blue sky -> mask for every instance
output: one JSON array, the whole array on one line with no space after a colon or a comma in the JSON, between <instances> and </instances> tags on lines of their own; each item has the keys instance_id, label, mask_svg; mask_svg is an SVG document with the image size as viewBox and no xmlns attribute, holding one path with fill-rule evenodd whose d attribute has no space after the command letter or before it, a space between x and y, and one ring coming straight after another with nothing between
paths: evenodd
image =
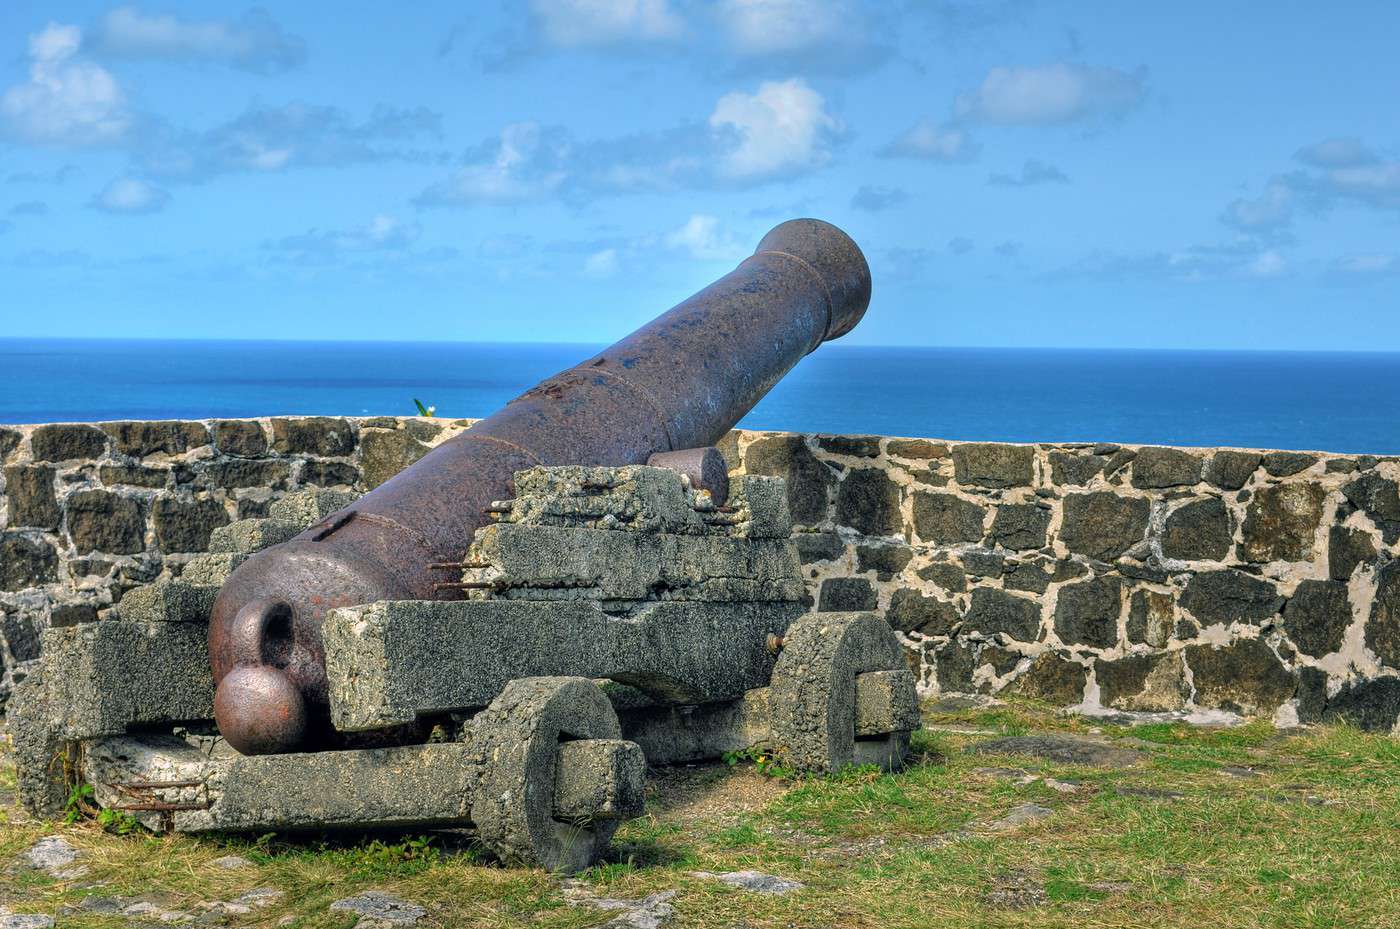
<instances>
[{"instance_id":1,"label":"blue sky","mask_svg":"<svg viewBox=\"0 0 1400 929\"><path fill-rule=\"evenodd\" d=\"M732 267L776 221L805 214L838 223L864 247L875 275L873 308L848 341L862 344L1400 350L1400 7L1392 3L1231 3L843 2L836 0L545 0L379 6L325 3L132 5L8 1L0 19L0 335L606 341L620 336Z\"/></svg>"}]
</instances>

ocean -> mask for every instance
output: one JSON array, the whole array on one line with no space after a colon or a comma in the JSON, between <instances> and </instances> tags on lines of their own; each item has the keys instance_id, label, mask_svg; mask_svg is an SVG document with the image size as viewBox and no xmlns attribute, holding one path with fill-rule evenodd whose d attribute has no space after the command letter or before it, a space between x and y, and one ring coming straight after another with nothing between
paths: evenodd
<instances>
[{"instance_id":1,"label":"ocean","mask_svg":"<svg viewBox=\"0 0 1400 929\"><path fill-rule=\"evenodd\" d=\"M1029 442L1077 441L1316 450L1365 454L1400 454L1400 353L1358 353L865 347L826 344L799 364L739 425L747 428ZM413 415L415 397L450 419L485 416L542 378L581 361L602 346L529 344L0 339L0 422L21 423L130 419L238 417L290 414L347 415Z\"/></svg>"}]
</instances>

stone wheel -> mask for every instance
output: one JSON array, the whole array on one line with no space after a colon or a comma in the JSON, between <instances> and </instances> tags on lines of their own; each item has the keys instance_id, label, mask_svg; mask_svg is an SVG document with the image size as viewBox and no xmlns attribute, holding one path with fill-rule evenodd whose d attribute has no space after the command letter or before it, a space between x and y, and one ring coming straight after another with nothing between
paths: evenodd
<instances>
[{"instance_id":1,"label":"stone wheel","mask_svg":"<svg viewBox=\"0 0 1400 929\"><path fill-rule=\"evenodd\" d=\"M901 767L908 751L910 730L918 726L913 674L908 670L898 639L885 621L874 613L811 613L797 620L788 628L770 683L774 747L795 767L811 772L834 773L850 765L875 764L888 771Z\"/></svg>"},{"instance_id":2,"label":"stone wheel","mask_svg":"<svg viewBox=\"0 0 1400 929\"><path fill-rule=\"evenodd\" d=\"M574 872L594 864L621 822L616 816L561 818L556 811L555 787L562 745L581 740L619 740L621 725L609 701L591 679L576 677L534 677L512 680L491 704L472 720L473 755L481 773L473 792L471 814L482 842L505 863L539 866L551 871ZM630 743L611 741L611 745L631 746L632 754L626 776L631 791L640 798L643 764L640 751Z\"/></svg>"}]
</instances>

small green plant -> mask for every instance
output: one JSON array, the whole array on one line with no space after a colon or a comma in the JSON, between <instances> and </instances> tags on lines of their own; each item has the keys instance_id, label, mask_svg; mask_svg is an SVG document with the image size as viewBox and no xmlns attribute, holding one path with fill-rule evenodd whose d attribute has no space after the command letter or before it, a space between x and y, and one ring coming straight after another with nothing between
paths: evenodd
<instances>
[{"instance_id":1,"label":"small green plant","mask_svg":"<svg viewBox=\"0 0 1400 929\"><path fill-rule=\"evenodd\" d=\"M430 418L435 417L435 406L431 405L425 406L418 398L412 398L417 409L418 415L423 417Z\"/></svg>"},{"instance_id":2,"label":"small green plant","mask_svg":"<svg viewBox=\"0 0 1400 929\"><path fill-rule=\"evenodd\" d=\"M72 824L85 817L93 815L96 811L94 800L94 790L91 785L79 782L72 785L65 806L65 813L63 821L67 824Z\"/></svg>"},{"instance_id":3,"label":"small green plant","mask_svg":"<svg viewBox=\"0 0 1400 929\"><path fill-rule=\"evenodd\" d=\"M139 831L141 827L139 821L129 813L104 807L97 815L96 821L103 830L109 833L117 835L127 835Z\"/></svg>"},{"instance_id":4,"label":"small green plant","mask_svg":"<svg viewBox=\"0 0 1400 929\"><path fill-rule=\"evenodd\" d=\"M722 760L732 768L743 762L752 762L761 775L781 780L793 779L799 773L793 768L783 763L778 753L771 750L757 747L751 747L741 750L722 753Z\"/></svg>"}]
</instances>

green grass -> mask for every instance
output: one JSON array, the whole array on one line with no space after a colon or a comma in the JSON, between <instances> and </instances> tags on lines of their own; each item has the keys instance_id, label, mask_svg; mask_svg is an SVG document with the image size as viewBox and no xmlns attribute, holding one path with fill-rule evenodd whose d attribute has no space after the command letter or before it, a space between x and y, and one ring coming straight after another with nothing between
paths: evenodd
<instances>
[{"instance_id":1,"label":"green grass","mask_svg":"<svg viewBox=\"0 0 1400 929\"><path fill-rule=\"evenodd\" d=\"M1090 731L1095 721L1061 716L1030 704L930 716L935 729L915 736L916 764L896 776L860 769L829 778L776 779L759 775L750 761L696 772L684 804L670 793L618 832L609 859L579 877L598 896L634 898L674 888L672 927L1053 927L1397 927L1400 916L1400 739L1339 727L1282 735L1264 723L1229 729L1196 729L1182 725L1102 726L1102 734L1144 752L1144 763L1128 769L1079 768L1019 757L966 754L965 747L988 736L954 732ZM616 914L570 905L557 878L536 871L499 869L461 837L384 836L355 839L222 839L110 834L91 821L66 826L29 822L11 809L0 813L0 870L42 835L58 833L83 849L88 875L67 882L20 870L0 881L0 903L17 912L53 913L90 895L141 897L171 909L191 909L198 901L229 900L257 886L284 890L280 902L254 915L258 924L346 928L354 919L327 911L330 901L374 887L429 907L428 926L599 926ZM798 879L807 887L786 896L758 896L690 874L748 868ZM1015 829L993 833L984 827L1025 802L1051 808L1053 814ZM59 926L122 926L122 919L87 913L59 917ZM228 853L250 858L254 867L225 872L209 862ZM976 769L1017 768L1042 778L1026 785ZM1080 785L1072 794L1050 788L1046 776ZM0 771L0 792L12 790L12 776Z\"/></svg>"}]
</instances>

